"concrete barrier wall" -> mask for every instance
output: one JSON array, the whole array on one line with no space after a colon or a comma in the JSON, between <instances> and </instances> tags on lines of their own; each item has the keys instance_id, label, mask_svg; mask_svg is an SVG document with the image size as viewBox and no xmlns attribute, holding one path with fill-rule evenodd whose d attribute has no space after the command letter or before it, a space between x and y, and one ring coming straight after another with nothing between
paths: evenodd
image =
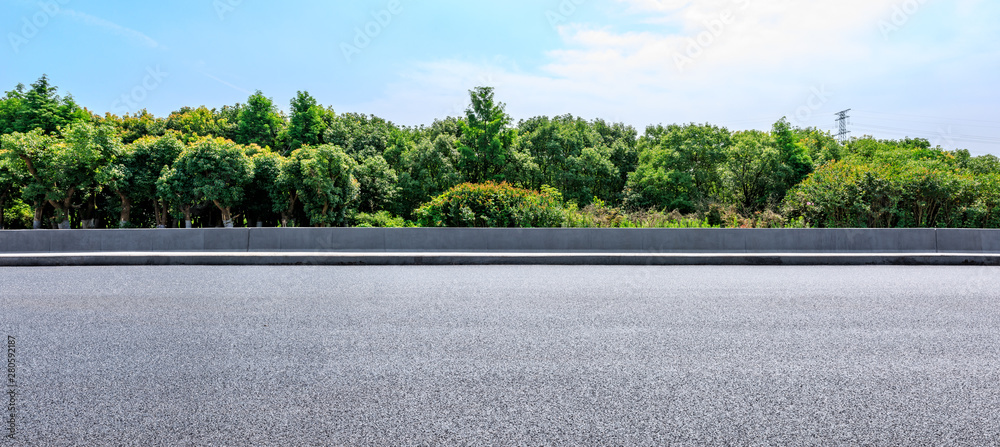
<instances>
[{"instance_id":1,"label":"concrete barrier wall","mask_svg":"<svg viewBox=\"0 0 1000 447\"><path fill-rule=\"evenodd\" d=\"M85 230L0 230L0 253L108 252L248 252L294 251L311 252L379 252L392 251L415 252L610 252L663 253L950 253L1000 253L1000 230L923 229L546 229L373 228L239 228L235 229Z\"/></svg>"}]
</instances>

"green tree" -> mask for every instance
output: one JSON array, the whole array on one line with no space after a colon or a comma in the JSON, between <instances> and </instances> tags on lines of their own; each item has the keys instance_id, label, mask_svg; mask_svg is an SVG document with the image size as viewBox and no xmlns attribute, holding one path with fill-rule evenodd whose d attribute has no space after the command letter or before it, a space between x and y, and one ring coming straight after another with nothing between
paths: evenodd
<instances>
[{"instance_id":1,"label":"green tree","mask_svg":"<svg viewBox=\"0 0 1000 447\"><path fill-rule=\"evenodd\" d=\"M253 166L245 147L227 140L206 138L185 149L170 168L158 181L158 189L161 195L166 197L179 206L184 213L186 221L190 227L191 214L190 207L199 202L211 202L222 212L222 219L226 227L234 227L232 209L242 202L245 187L251 179Z\"/></svg>"},{"instance_id":2,"label":"green tree","mask_svg":"<svg viewBox=\"0 0 1000 447\"><path fill-rule=\"evenodd\" d=\"M776 204L782 200L789 189L798 184L813 171L813 162L805 145L800 142L787 120L783 118L774 124L771 134L774 140L774 144L778 152L777 162L773 167L771 198Z\"/></svg>"},{"instance_id":3,"label":"green tree","mask_svg":"<svg viewBox=\"0 0 1000 447\"><path fill-rule=\"evenodd\" d=\"M517 131L508 127L512 121L505 111L505 105L494 101L494 91L492 87L478 87L470 91L471 106L466 109L465 120L460 123L461 133L459 152L462 156L461 169L465 178L477 183L488 181L504 181L502 173L506 164L514 157L513 150Z\"/></svg>"},{"instance_id":4,"label":"green tree","mask_svg":"<svg viewBox=\"0 0 1000 447\"><path fill-rule=\"evenodd\" d=\"M457 148L458 143L456 137L446 133L441 133L433 141L425 139L404 153L402 157L403 172L399 176L399 184L401 191L397 213L408 218L417 207L464 181L458 168L460 157Z\"/></svg>"},{"instance_id":5,"label":"green tree","mask_svg":"<svg viewBox=\"0 0 1000 447\"><path fill-rule=\"evenodd\" d=\"M747 214L762 210L767 206L775 170L780 156L772 136L761 131L744 131L734 133L732 144L728 147L722 177L725 202L736 204L740 212Z\"/></svg>"},{"instance_id":6,"label":"green tree","mask_svg":"<svg viewBox=\"0 0 1000 447\"><path fill-rule=\"evenodd\" d=\"M81 123L91 121L91 114L78 106L71 95L60 97L56 86L51 85L47 76L43 75L25 91L23 85L18 85L14 90L7 93L5 110L0 114L0 118L4 118L7 124L0 123L5 133L12 131L26 133L37 128L48 134L57 133L59 129L74 123Z\"/></svg>"},{"instance_id":7,"label":"green tree","mask_svg":"<svg viewBox=\"0 0 1000 447\"><path fill-rule=\"evenodd\" d=\"M257 146L250 146L246 152L250 156L253 167L251 180L246 187L243 208L247 214L247 221L261 226L277 221L277 214L283 210L275 200L282 198L281 193L275 189L281 186L279 180L284 159L281 155L266 148L262 149Z\"/></svg>"},{"instance_id":8,"label":"green tree","mask_svg":"<svg viewBox=\"0 0 1000 447\"><path fill-rule=\"evenodd\" d=\"M278 135L282 132L285 124L272 100L266 97L259 90L249 97L246 106L242 107L239 111L235 142L245 145L255 144L261 147L275 148Z\"/></svg>"},{"instance_id":9,"label":"green tree","mask_svg":"<svg viewBox=\"0 0 1000 447\"><path fill-rule=\"evenodd\" d=\"M383 157L379 155L375 155L364 160L357 168L355 174L359 187L358 210L364 213L374 214L378 211L384 210L394 202L399 194L398 177L396 171L392 169Z\"/></svg>"},{"instance_id":10,"label":"green tree","mask_svg":"<svg viewBox=\"0 0 1000 447\"><path fill-rule=\"evenodd\" d=\"M334 115L332 110L323 109L308 92L299 91L291 101L291 113L289 125L282 136L288 153L305 145L319 145L323 143L323 137Z\"/></svg>"},{"instance_id":11,"label":"green tree","mask_svg":"<svg viewBox=\"0 0 1000 447\"><path fill-rule=\"evenodd\" d=\"M114 129L109 126L94 127L88 124L74 124L63 130L63 140L46 136L43 129L39 128L27 133L16 132L2 137L2 147L8 161L14 168L27 173L30 177L24 189L25 201L34 204L36 227L40 226L45 202L49 204L57 211L55 217L61 228L69 228L75 198L95 193L99 185L99 171L112 162L120 147L120 142Z\"/></svg>"},{"instance_id":12,"label":"green tree","mask_svg":"<svg viewBox=\"0 0 1000 447\"><path fill-rule=\"evenodd\" d=\"M121 200L120 227L131 227L132 207L137 204L145 204L151 206L154 212L155 224L159 227L165 227L169 219L169 208L157 195L157 182L160 177L175 161L184 149L183 143L172 132L159 137L148 136L139 139L126 146L115 162L109 166L113 173L108 176L111 180L108 184Z\"/></svg>"},{"instance_id":13,"label":"green tree","mask_svg":"<svg viewBox=\"0 0 1000 447\"><path fill-rule=\"evenodd\" d=\"M725 152L731 142L731 135L727 129L706 124L700 125L691 124L684 126L672 125L668 127L656 126L648 128L645 136L640 141L641 152L637 170L630 176L626 189L625 203L629 208L638 209L653 208L663 210L677 210L681 212L691 212L703 208L717 198L720 180L720 167L725 158Z\"/></svg>"},{"instance_id":14,"label":"green tree","mask_svg":"<svg viewBox=\"0 0 1000 447\"><path fill-rule=\"evenodd\" d=\"M284 170L282 174L288 184L295 184L297 188L296 196L302 203L311 224L315 226L342 226L346 224L349 212L357 201L359 192L359 184L354 175L357 168L357 162L339 147L332 145L324 145L315 147L304 147L292 152L289 162L294 165ZM295 175L299 178L288 178Z\"/></svg>"}]
</instances>

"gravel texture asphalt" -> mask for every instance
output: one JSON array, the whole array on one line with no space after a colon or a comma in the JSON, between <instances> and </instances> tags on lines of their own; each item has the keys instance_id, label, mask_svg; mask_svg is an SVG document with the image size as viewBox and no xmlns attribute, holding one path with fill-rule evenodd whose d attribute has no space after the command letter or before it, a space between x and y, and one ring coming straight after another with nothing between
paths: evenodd
<instances>
[{"instance_id":1,"label":"gravel texture asphalt","mask_svg":"<svg viewBox=\"0 0 1000 447\"><path fill-rule=\"evenodd\" d=\"M511 266L389 267L134 267L0 268L0 337L16 339L15 440L0 438L3 445L1000 445L1000 267L685 267ZM4 381L0 437L9 433L8 384Z\"/></svg>"}]
</instances>

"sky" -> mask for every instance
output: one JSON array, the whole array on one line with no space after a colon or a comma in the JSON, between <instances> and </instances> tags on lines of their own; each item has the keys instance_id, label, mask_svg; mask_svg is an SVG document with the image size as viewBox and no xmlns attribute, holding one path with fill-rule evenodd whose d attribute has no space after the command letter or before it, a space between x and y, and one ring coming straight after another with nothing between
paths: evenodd
<instances>
[{"instance_id":1,"label":"sky","mask_svg":"<svg viewBox=\"0 0 1000 447\"><path fill-rule=\"evenodd\" d=\"M258 89L286 111L294 94L302 89L336 111L379 115L400 125L430 124L436 119L464 114L470 88L491 85L513 119L569 114L631 124L640 131L653 124L705 122L736 129L766 129L783 116L799 127L813 127L836 133L837 112L850 109L850 135L883 138L921 137L947 149L967 148L975 155L1000 152L1000 2L989 0L511 0L505 2L384 0L367 1L291 0L282 3L253 0L94 1L74 0L0 0L0 90L7 91L47 74L51 82L93 112L123 114L145 109L160 117L185 106L214 108L243 102Z\"/></svg>"}]
</instances>

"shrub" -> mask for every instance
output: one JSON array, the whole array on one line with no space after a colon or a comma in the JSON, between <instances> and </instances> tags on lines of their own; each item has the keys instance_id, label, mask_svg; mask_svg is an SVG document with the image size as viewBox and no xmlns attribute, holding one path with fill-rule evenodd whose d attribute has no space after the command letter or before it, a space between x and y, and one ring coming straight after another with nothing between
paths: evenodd
<instances>
[{"instance_id":1,"label":"shrub","mask_svg":"<svg viewBox=\"0 0 1000 447\"><path fill-rule=\"evenodd\" d=\"M480 184L465 183L452 188L415 211L418 224L425 227L561 227L564 221L564 212L561 194L552 188L545 187L539 192L514 187L506 183L487 182Z\"/></svg>"},{"instance_id":2,"label":"shrub","mask_svg":"<svg viewBox=\"0 0 1000 447\"><path fill-rule=\"evenodd\" d=\"M374 214L360 213L355 217L356 227L369 228L373 227L378 228L400 228L410 226L412 225L401 217L393 216L389 211L380 211Z\"/></svg>"}]
</instances>

